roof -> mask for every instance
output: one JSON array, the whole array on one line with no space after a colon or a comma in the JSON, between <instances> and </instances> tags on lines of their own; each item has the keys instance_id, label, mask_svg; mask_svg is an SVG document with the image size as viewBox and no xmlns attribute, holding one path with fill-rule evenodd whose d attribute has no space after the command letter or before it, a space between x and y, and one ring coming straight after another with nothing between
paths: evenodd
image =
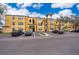
<instances>
[{"instance_id":1,"label":"roof","mask_svg":"<svg viewBox=\"0 0 79 59\"><path fill-rule=\"evenodd\" d=\"M30 16L24 15L4 15L7 16L19 16L24 17L28 17ZM29 17L31 18L43 19L44 19L46 18L36 17Z\"/></svg>"},{"instance_id":2,"label":"roof","mask_svg":"<svg viewBox=\"0 0 79 59\"><path fill-rule=\"evenodd\" d=\"M4 15L7 16L20 16L27 17L29 16L21 15Z\"/></svg>"}]
</instances>

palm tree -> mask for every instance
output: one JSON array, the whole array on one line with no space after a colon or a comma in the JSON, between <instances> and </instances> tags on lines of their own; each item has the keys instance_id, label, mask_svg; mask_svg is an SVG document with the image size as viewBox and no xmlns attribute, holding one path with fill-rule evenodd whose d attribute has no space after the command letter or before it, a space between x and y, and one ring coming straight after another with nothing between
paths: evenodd
<instances>
[{"instance_id":1,"label":"palm tree","mask_svg":"<svg viewBox=\"0 0 79 59\"><path fill-rule=\"evenodd\" d=\"M67 22L65 19L65 17L60 16L59 23L59 28L60 30L64 30L64 26L63 22ZM63 29L62 27L63 25Z\"/></svg>"},{"instance_id":2,"label":"palm tree","mask_svg":"<svg viewBox=\"0 0 79 59\"><path fill-rule=\"evenodd\" d=\"M72 29L76 29L79 25L79 20L78 16L72 15L71 14L70 22L74 24L74 28Z\"/></svg>"},{"instance_id":3,"label":"palm tree","mask_svg":"<svg viewBox=\"0 0 79 59\"><path fill-rule=\"evenodd\" d=\"M64 16L60 16L61 21L64 22L63 26L64 26L65 23L69 23L70 22L70 18L66 16L62 17ZM64 29L62 30L65 30L67 29L67 26L66 26L62 28Z\"/></svg>"}]
</instances>

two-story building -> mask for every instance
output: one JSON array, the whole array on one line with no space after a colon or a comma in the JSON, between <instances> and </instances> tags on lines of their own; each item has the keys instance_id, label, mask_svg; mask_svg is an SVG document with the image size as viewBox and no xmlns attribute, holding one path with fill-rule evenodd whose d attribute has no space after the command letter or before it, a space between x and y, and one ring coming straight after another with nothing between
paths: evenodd
<instances>
[{"instance_id":1,"label":"two-story building","mask_svg":"<svg viewBox=\"0 0 79 59\"><path fill-rule=\"evenodd\" d=\"M16 30L22 30L24 32L29 30L33 30L33 32L38 32L42 31L45 32L55 30L60 30L60 29L69 31L75 28L76 28L75 24L70 22L65 22L60 20L48 18L49 17L45 18L32 17L21 15L5 15L5 24L2 29L3 32L5 33L9 33ZM78 25L77 27L79 27Z\"/></svg>"},{"instance_id":2,"label":"two-story building","mask_svg":"<svg viewBox=\"0 0 79 59\"><path fill-rule=\"evenodd\" d=\"M35 32L39 31L41 31L39 30L44 31L44 26L42 22L43 20L43 18L37 18L31 17L20 15L6 15L5 18L5 26L3 26L3 31L4 33L8 33L16 30L22 30L24 32L29 30L33 30Z\"/></svg>"}]
</instances>

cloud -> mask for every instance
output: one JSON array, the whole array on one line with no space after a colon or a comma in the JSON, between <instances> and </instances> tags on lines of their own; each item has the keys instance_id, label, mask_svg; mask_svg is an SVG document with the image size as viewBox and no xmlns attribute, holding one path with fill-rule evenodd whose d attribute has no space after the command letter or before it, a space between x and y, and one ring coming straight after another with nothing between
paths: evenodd
<instances>
[{"instance_id":1,"label":"cloud","mask_svg":"<svg viewBox=\"0 0 79 59\"><path fill-rule=\"evenodd\" d=\"M17 3L17 6L21 8L25 8L33 5L31 4L33 3Z\"/></svg>"},{"instance_id":2,"label":"cloud","mask_svg":"<svg viewBox=\"0 0 79 59\"><path fill-rule=\"evenodd\" d=\"M44 15L34 12L29 12L29 10L25 9L25 8L17 10L18 9L9 7L7 11L7 14L10 15L25 15L31 17L44 17Z\"/></svg>"},{"instance_id":3,"label":"cloud","mask_svg":"<svg viewBox=\"0 0 79 59\"><path fill-rule=\"evenodd\" d=\"M38 13L34 12L30 12L28 9L24 8L22 8L18 10L15 8L10 7L12 6L7 6L8 10L7 9L7 14L14 15L26 15L27 17L27 15L31 17L39 17L43 18L44 17L45 19L45 15ZM60 16L64 16L62 17L67 16L69 16L75 14L71 12L73 11L69 9L65 9L65 10L58 11L60 12L57 14L55 14L51 17L55 19L58 18L60 18Z\"/></svg>"},{"instance_id":4,"label":"cloud","mask_svg":"<svg viewBox=\"0 0 79 59\"><path fill-rule=\"evenodd\" d=\"M34 8L38 9L42 7L44 5L39 3L38 4L34 4L33 7Z\"/></svg>"},{"instance_id":5,"label":"cloud","mask_svg":"<svg viewBox=\"0 0 79 59\"><path fill-rule=\"evenodd\" d=\"M61 17L59 16L66 17L70 17L71 15L75 15L75 14L71 12L73 11L69 9L65 9L65 10L58 11L60 12L58 14L54 14L52 15L52 19L56 19Z\"/></svg>"},{"instance_id":6,"label":"cloud","mask_svg":"<svg viewBox=\"0 0 79 59\"><path fill-rule=\"evenodd\" d=\"M60 18L60 15L58 14L53 14L52 17L52 19L55 19Z\"/></svg>"},{"instance_id":7,"label":"cloud","mask_svg":"<svg viewBox=\"0 0 79 59\"><path fill-rule=\"evenodd\" d=\"M7 9L7 10L6 14L11 15L25 15L29 13L29 11L25 9L21 9L17 10L16 8L12 8L12 7L6 4L1 4L4 5L5 5Z\"/></svg>"},{"instance_id":8,"label":"cloud","mask_svg":"<svg viewBox=\"0 0 79 59\"><path fill-rule=\"evenodd\" d=\"M6 4L1 4L4 6L6 6L7 10L6 14L9 15L25 15L31 17L37 17L44 18L46 16L44 15L39 13L33 12L29 12L29 10L24 7L25 8L20 8L19 10L15 8L13 8L10 6ZM1 21L3 24L4 25L5 24L5 20L1 20ZM0 26L1 29L3 27L1 26ZM28 6L30 6L29 4Z\"/></svg>"},{"instance_id":9,"label":"cloud","mask_svg":"<svg viewBox=\"0 0 79 59\"><path fill-rule=\"evenodd\" d=\"M34 8L38 9L42 7L44 5L40 3L35 4L31 3L17 3L17 7L22 8L30 7L31 6Z\"/></svg>"},{"instance_id":10,"label":"cloud","mask_svg":"<svg viewBox=\"0 0 79 59\"><path fill-rule=\"evenodd\" d=\"M31 17L36 17L45 18L45 15L39 13L33 12L28 15Z\"/></svg>"},{"instance_id":11,"label":"cloud","mask_svg":"<svg viewBox=\"0 0 79 59\"><path fill-rule=\"evenodd\" d=\"M22 9L16 10L18 9L14 8L9 7L7 10L7 13L5 14L12 15L28 15L29 13L30 12L26 9Z\"/></svg>"},{"instance_id":12,"label":"cloud","mask_svg":"<svg viewBox=\"0 0 79 59\"><path fill-rule=\"evenodd\" d=\"M24 8L20 8L19 10L15 8L13 8L10 6L6 4L4 5L7 7L7 11L6 14L11 15L25 15L31 17L42 17L40 18L45 17L43 14L38 13L34 12L30 12L28 9ZM29 6L30 6L30 5L29 4Z\"/></svg>"},{"instance_id":13,"label":"cloud","mask_svg":"<svg viewBox=\"0 0 79 59\"><path fill-rule=\"evenodd\" d=\"M75 3L53 3L51 6L51 8L62 8L60 9L67 8L72 8Z\"/></svg>"},{"instance_id":14,"label":"cloud","mask_svg":"<svg viewBox=\"0 0 79 59\"><path fill-rule=\"evenodd\" d=\"M76 5L78 6L76 6L79 11L79 4Z\"/></svg>"},{"instance_id":15,"label":"cloud","mask_svg":"<svg viewBox=\"0 0 79 59\"><path fill-rule=\"evenodd\" d=\"M31 12L26 8L21 8L19 9L13 8L10 6L6 4L3 5L6 5L7 9L7 13L5 14L12 15L26 15L27 17L27 15L31 17L39 17L43 18L44 17L45 19L45 15L35 12ZM61 16L69 16L75 14L71 12L73 11L69 9L65 9L65 10L58 11L60 12L57 14L55 14L51 17L54 18L55 18L55 19L60 17ZM32 6L30 4L26 6ZM34 7L35 9L37 6ZM34 3L33 7L34 6L35 5Z\"/></svg>"},{"instance_id":16,"label":"cloud","mask_svg":"<svg viewBox=\"0 0 79 59\"><path fill-rule=\"evenodd\" d=\"M66 10L62 10L58 13L59 15L65 17L63 16L67 16L67 17L71 15L75 15L76 14L72 13L72 10L68 9L64 9Z\"/></svg>"}]
</instances>

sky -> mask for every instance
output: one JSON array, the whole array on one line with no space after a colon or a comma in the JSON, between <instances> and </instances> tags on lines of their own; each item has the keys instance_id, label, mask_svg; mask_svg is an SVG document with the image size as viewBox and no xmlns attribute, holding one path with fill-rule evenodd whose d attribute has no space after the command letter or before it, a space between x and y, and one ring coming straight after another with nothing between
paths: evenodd
<instances>
[{"instance_id":1,"label":"sky","mask_svg":"<svg viewBox=\"0 0 79 59\"><path fill-rule=\"evenodd\" d=\"M36 17L45 18L47 14L51 14L49 13L53 14L52 17L52 19L56 19L62 17L60 16L66 17L64 16L68 17L72 15L74 15L79 16L79 3L0 3L0 5L5 6L6 6L7 9L6 14L9 15L22 15L32 17ZM3 23L6 21L2 20L0 21Z\"/></svg>"},{"instance_id":2,"label":"sky","mask_svg":"<svg viewBox=\"0 0 79 59\"><path fill-rule=\"evenodd\" d=\"M79 16L79 3L4 3L1 5L5 5L7 8L7 14L12 15L24 15L32 17L46 17L44 16L50 13L54 14L52 16L52 18L59 18L61 16L67 16L74 15Z\"/></svg>"}]
</instances>

